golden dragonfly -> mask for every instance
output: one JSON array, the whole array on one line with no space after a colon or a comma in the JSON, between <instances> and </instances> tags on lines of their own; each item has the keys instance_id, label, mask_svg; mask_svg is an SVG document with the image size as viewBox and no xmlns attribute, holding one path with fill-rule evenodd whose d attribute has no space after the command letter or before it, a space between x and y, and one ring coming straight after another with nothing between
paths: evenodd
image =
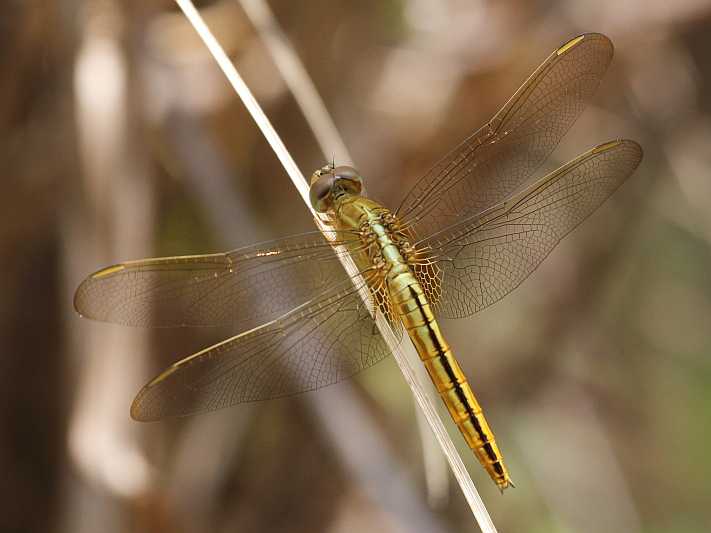
<instances>
[{"instance_id":1,"label":"golden dragonfly","mask_svg":"<svg viewBox=\"0 0 711 533\"><path fill-rule=\"evenodd\" d=\"M141 389L131 407L132 418L145 421L214 410L245 402L281 397L333 384L379 362L390 353L374 322L373 313L382 313L397 337L408 334L451 416L472 451L501 491L513 484L489 425L436 319L468 317L499 300L523 282L560 241L620 186L641 162L642 150L635 141L618 139L598 145L540 179L529 182L530 175L545 161L591 98L612 58L614 46L606 36L594 33L577 36L552 52L492 119L443 158L419 180L394 212L363 196L362 178L353 167L329 165L312 174L310 194L314 210L328 215L333 225L328 235L316 232L293 236L222 253L127 261L100 270L83 281L75 294L75 309L85 317L127 325L160 327L232 325L241 333L174 363ZM340 253L350 253L361 275L352 279L339 264ZM370 303L361 298L360 289L366 288Z\"/></svg>"}]
</instances>

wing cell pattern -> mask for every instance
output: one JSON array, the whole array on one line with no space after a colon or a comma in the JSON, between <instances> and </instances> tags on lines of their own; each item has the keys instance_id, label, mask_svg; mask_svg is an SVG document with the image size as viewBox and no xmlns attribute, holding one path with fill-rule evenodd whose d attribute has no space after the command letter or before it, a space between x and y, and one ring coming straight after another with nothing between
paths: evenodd
<instances>
[{"instance_id":1,"label":"wing cell pattern","mask_svg":"<svg viewBox=\"0 0 711 533\"><path fill-rule=\"evenodd\" d=\"M642 150L635 141L619 140L598 146L532 184L503 202L442 232L433 235L417 244L429 250L433 261L439 266L442 297L434 302L435 311L447 318L459 318L469 316L498 301L524 281L552 250L558 242L603 203L637 167L642 158Z\"/></svg>"},{"instance_id":2,"label":"wing cell pattern","mask_svg":"<svg viewBox=\"0 0 711 533\"><path fill-rule=\"evenodd\" d=\"M548 157L581 113L595 92L612 58L613 48L611 41L602 34L584 34L554 51L489 122L444 157L417 182L396 212L404 224L411 226L416 234L423 236L457 223L464 217L479 213L504 200L519 188Z\"/></svg>"}]
</instances>

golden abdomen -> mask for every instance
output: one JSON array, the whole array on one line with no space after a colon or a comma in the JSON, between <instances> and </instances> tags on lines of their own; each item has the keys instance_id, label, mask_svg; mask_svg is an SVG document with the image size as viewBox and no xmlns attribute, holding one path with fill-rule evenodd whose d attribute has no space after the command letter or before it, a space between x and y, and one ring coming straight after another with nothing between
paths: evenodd
<instances>
[{"instance_id":1,"label":"golden abdomen","mask_svg":"<svg viewBox=\"0 0 711 533\"><path fill-rule=\"evenodd\" d=\"M363 247L353 255L360 268L376 267L376 275L370 278L369 283L376 305L388 315L390 321L400 320L407 331L429 375L453 420L477 458L501 490L513 485L491 430L461 368L441 332L422 287L408 262L408 252L409 246L403 233L399 232L397 221L388 210L371 200L360 198L349 198L341 203L338 210L340 229L358 229L361 233ZM382 294L385 287L387 296Z\"/></svg>"},{"instance_id":2,"label":"golden abdomen","mask_svg":"<svg viewBox=\"0 0 711 533\"><path fill-rule=\"evenodd\" d=\"M449 413L468 445L499 488L503 490L512 484L501 453L490 428L459 364L441 332L419 283L411 272L409 275L400 275L390 282L390 294L403 323L429 375Z\"/></svg>"}]
</instances>

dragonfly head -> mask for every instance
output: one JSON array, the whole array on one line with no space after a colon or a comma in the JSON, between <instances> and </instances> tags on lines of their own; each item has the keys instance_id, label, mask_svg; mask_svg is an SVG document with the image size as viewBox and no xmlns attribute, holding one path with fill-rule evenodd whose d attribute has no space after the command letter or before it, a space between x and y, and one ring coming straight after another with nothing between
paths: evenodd
<instances>
[{"instance_id":1,"label":"dragonfly head","mask_svg":"<svg viewBox=\"0 0 711 533\"><path fill-rule=\"evenodd\" d=\"M362 183L362 178L357 170L348 166L341 166L335 167L330 165L314 172L311 178L310 199L313 209L320 213L324 213L332 209L336 201L340 198L346 195L357 195L361 194L363 188Z\"/></svg>"}]
</instances>

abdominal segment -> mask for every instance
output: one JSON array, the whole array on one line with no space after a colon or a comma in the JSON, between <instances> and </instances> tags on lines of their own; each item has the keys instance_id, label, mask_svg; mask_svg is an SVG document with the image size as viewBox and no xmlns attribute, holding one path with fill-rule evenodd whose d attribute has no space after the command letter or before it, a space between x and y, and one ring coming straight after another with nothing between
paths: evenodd
<instances>
[{"instance_id":1,"label":"abdominal segment","mask_svg":"<svg viewBox=\"0 0 711 533\"><path fill-rule=\"evenodd\" d=\"M407 286L404 291L399 291L401 300L398 305L403 322L431 379L451 416L467 443L490 476L501 490L513 485L491 430L461 368L441 333L419 284L415 283ZM405 299L403 293L409 295Z\"/></svg>"}]
</instances>

